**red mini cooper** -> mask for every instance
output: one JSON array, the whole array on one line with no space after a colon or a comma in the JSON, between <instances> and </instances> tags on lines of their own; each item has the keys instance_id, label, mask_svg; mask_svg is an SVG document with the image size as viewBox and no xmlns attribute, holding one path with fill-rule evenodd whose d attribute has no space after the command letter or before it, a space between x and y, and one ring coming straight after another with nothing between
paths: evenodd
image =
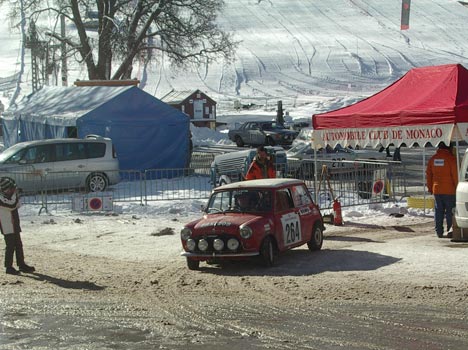
<instances>
[{"instance_id":1,"label":"red mini cooper","mask_svg":"<svg viewBox=\"0 0 468 350\"><path fill-rule=\"evenodd\" d=\"M320 211L314 203L304 182L294 179L284 179L280 178L238 182L218 187L213 192L204 211L203 217L186 225L181 231L181 239L184 251L181 255L186 257L188 268L194 270L199 268L200 261L218 261L226 259L240 259L254 257L259 257L265 266L273 266L277 253L308 243L308 247L311 251L320 250L322 246L324 225Z\"/></svg>"}]
</instances>

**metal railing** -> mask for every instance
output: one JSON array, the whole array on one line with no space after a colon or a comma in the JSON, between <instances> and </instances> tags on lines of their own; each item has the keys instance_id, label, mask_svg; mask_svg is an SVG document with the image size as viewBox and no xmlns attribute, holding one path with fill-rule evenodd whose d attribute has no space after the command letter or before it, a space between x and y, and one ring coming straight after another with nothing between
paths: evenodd
<instances>
[{"instance_id":1,"label":"metal railing","mask_svg":"<svg viewBox=\"0 0 468 350\"><path fill-rule=\"evenodd\" d=\"M108 186L104 192L100 193L88 192L86 180L89 173L71 172L42 174L20 173L0 174L0 176L12 176L19 182L28 180L28 190L22 193L22 203L40 206L40 212L48 209L51 204L73 204L77 197L86 197L103 195L112 197L112 202L137 202L144 206L153 201L172 200L203 199L208 198L213 188L213 184L210 176L211 168L198 159L199 166L185 169L155 169L143 171L119 171L120 182ZM340 200L342 206L354 206L364 204L392 201L414 194L407 189L423 188L423 184L414 179L409 178L404 164L397 162L356 162L336 161L332 162L322 161L303 161L299 169L296 164L288 164L288 171L283 173L285 177L298 178L304 180L312 195L322 209L332 208L334 198ZM114 174L107 174L110 178ZM79 182L70 182L72 179ZM318 172L314 171L316 165Z\"/></svg>"}]
</instances>

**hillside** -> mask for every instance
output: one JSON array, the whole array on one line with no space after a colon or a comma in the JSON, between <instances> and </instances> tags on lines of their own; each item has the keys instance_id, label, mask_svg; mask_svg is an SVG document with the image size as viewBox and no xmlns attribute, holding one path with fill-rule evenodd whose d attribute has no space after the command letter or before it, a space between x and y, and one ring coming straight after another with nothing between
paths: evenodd
<instances>
[{"instance_id":1,"label":"hillside","mask_svg":"<svg viewBox=\"0 0 468 350\"><path fill-rule=\"evenodd\" d=\"M468 26L468 9L455 0L413 0L410 19L410 30L400 31L401 0L335 0L331 1L305 0L225 0L226 8L219 18L219 24L227 30L233 32L240 43L234 63L229 65L222 62L190 71L177 71L162 57L148 67L141 66L137 63L134 70L137 78L141 79L143 89L157 97L161 97L171 90L191 90L199 88L218 100L220 112L232 109L234 100L238 99L243 103L266 104L273 108L278 100L283 100L284 107L291 109L308 104L308 111L317 112L336 108L376 92L393 82L413 67L451 63L468 64L468 43L465 38L465 30ZM1 66L0 79L11 76L19 71L19 34L0 31L2 45L0 53ZM84 68L70 65L70 75L74 78L86 78ZM27 92L29 59L26 51L25 73L22 78L22 90ZM13 92L10 85L1 98L5 104ZM2 30L10 21L2 21Z\"/></svg>"}]
</instances>

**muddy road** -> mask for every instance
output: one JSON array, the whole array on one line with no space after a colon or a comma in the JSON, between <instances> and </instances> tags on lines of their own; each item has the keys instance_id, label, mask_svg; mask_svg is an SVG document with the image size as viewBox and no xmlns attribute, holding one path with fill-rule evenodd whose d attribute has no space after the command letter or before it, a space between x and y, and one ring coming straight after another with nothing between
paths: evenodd
<instances>
[{"instance_id":1,"label":"muddy road","mask_svg":"<svg viewBox=\"0 0 468 350\"><path fill-rule=\"evenodd\" d=\"M36 264L37 272L20 276L0 275L0 349L461 349L468 349L468 253L467 244L436 238L432 231L432 220L424 225L384 227L354 223L327 229L322 252L310 253L305 246L281 255L276 266L268 269L258 266L255 261L243 263L227 263L222 266L201 264L201 271L188 271L184 259L174 252L159 258L144 256L132 261L117 259L111 253L100 256L84 253L78 249L59 249L41 239L24 238L28 259ZM179 238L175 237L158 237L157 244L177 244Z\"/></svg>"}]
</instances>

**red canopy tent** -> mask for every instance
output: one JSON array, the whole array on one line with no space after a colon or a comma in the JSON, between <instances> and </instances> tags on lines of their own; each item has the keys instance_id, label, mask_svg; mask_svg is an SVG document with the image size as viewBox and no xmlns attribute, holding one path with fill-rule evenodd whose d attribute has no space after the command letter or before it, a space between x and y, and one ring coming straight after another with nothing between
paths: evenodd
<instances>
[{"instance_id":1,"label":"red canopy tent","mask_svg":"<svg viewBox=\"0 0 468 350\"><path fill-rule=\"evenodd\" d=\"M391 144L398 146L404 143L408 148L417 143L421 146L429 142L434 146L443 140L447 145L452 139L468 141L468 70L459 64L448 64L450 65L432 66L412 69L401 78L377 94L349 106L326 113L313 115L312 120L314 131L314 141L316 145L323 144L347 146L369 146L376 147L380 145L387 146Z\"/></svg>"}]
</instances>

